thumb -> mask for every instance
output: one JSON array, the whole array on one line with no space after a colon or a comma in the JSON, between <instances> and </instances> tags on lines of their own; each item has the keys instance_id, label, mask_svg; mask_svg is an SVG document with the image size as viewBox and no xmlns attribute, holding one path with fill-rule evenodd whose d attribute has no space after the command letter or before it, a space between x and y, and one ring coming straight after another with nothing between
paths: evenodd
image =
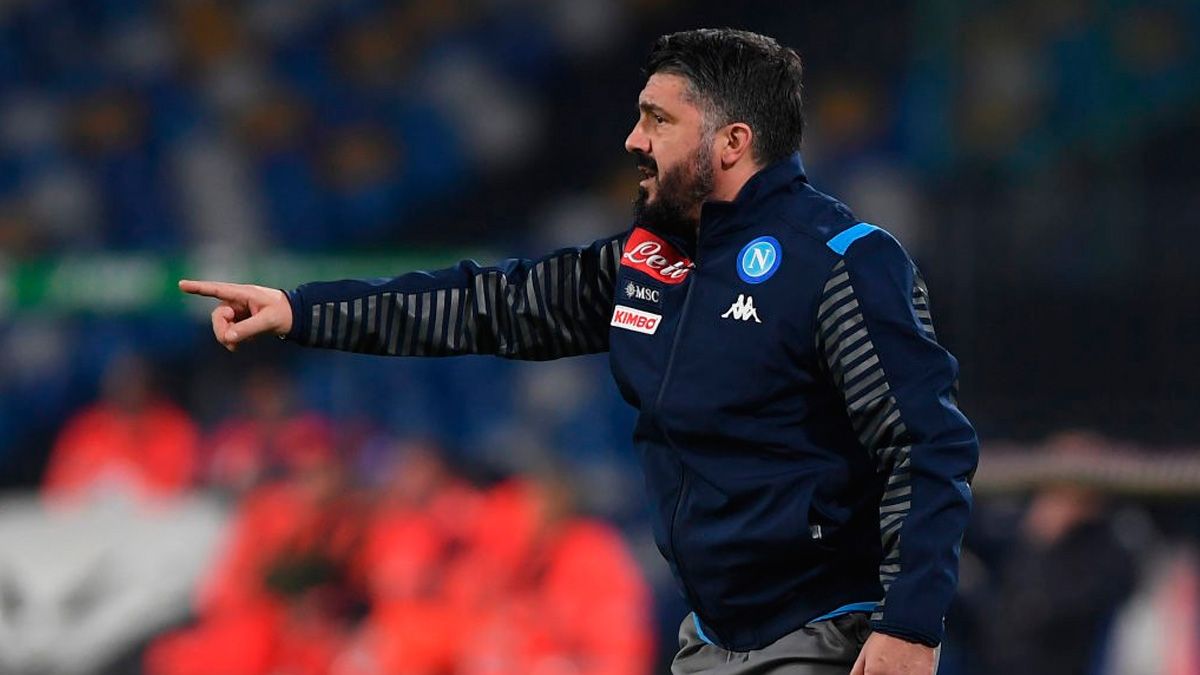
<instances>
[{"instance_id":1,"label":"thumb","mask_svg":"<svg viewBox=\"0 0 1200 675\"><path fill-rule=\"evenodd\" d=\"M246 319L232 324L226 332L224 336L228 344L238 344L266 332L274 330L277 326L277 322L269 310L262 310Z\"/></svg>"},{"instance_id":2,"label":"thumb","mask_svg":"<svg viewBox=\"0 0 1200 675\"><path fill-rule=\"evenodd\" d=\"M865 675L866 661L866 646L860 651L853 667L849 675Z\"/></svg>"}]
</instances>

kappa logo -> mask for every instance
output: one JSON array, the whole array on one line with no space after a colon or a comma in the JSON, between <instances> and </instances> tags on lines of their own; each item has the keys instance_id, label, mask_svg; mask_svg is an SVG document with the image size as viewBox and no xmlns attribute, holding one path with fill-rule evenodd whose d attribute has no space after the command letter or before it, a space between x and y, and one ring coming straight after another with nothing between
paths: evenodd
<instances>
[{"instance_id":1,"label":"kappa logo","mask_svg":"<svg viewBox=\"0 0 1200 675\"><path fill-rule=\"evenodd\" d=\"M721 315L721 318L731 318L735 320L748 321L752 319L756 323L762 323L753 304L753 297L748 295L739 294L737 299L725 313Z\"/></svg>"},{"instance_id":2,"label":"kappa logo","mask_svg":"<svg viewBox=\"0 0 1200 675\"><path fill-rule=\"evenodd\" d=\"M669 243L645 229L638 227L633 229L625 245L620 265L636 269L660 281L672 285L682 283L693 266L692 262Z\"/></svg>"},{"instance_id":3,"label":"kappa logo","mask_svg":"<svg viewBox=\"0 0 1200 675\"><path fill-rule=\"evenodd\" d=\"M621 305L616 305L610 325L621 328L650 335L655 333L661 320L661 315L652 313Z\"/></svg>"},{"instance_id":4,"label":"kappa logo","mask_svg":"<svg viewBox=\"0 0 1200 675\"><path fill-rule=\"evenodd\" d=\"M645 301L657 304L661 302L661 294L660 290L637 284L631 281L626 284L623 290L625 295L628 299Z\"/></svg>"}]
</instances>

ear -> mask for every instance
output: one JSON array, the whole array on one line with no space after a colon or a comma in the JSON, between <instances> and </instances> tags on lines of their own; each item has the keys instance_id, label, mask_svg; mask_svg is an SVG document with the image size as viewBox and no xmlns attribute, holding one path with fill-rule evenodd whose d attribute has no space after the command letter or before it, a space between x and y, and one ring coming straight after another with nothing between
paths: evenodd
<instances>
[{"instance_id":1,"label":"ear","mask_svg":"<svg viewBox=\"0 0 1200 675\"><path fill-rule=\"evenodd\" d=\"M743 159L749 160L753 134L752 130L747 124L740 122L734 122L720 129L717 133L718 154L722 168L729 169Z\"/></svg>"}]
</instances>

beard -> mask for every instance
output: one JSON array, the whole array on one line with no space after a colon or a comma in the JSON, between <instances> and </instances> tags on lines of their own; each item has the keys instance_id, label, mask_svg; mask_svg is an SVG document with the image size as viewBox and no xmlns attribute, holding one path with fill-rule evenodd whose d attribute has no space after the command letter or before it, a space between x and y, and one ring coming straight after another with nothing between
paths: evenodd
<instances>
[{"instance_id":1,"label":"beard","mask_svg":"<svg viewBox=\"0 0 1200 675\"><path fill-rule=\"evenodd\" d=\"M707 155L707 144L701 142L694 151L675 166L660 174L655 160L640 152L636 154L637 166L651 170L659 183L654 200L650 201L649 191L640 185L634 204L635 216L638 223L664 232L692 238L696 235L699 224L699 206L712 195L714 187L714 171Z\"/></svg>"}]
</instances>

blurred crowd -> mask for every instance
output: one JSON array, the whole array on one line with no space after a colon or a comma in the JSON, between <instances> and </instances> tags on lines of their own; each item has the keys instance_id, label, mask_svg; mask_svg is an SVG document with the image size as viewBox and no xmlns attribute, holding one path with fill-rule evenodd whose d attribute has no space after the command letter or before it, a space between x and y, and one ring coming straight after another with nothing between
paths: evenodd
<instances>
[{"instance_id":1,"label":"blurred crowd","mask_svg":"<svg viewBox=\"0 0 1200 675\"><path fill-rule=\"evenodd\" d=\"M1 242L13 254L110 248L170 251L182 247L257 248L282 245L292 249L376 245L400 240L422 209L465 187L472 174L485 165L520 161L529 126L511 76L528 75L530 88L545 85L541 64L561 59L548 27L518 13L501 13L499 29L481 33L483 17L466 20L467 3L298 2L270 0L248 2L52 1L4 5L0 124L5 151L0 171Z\"/></svg>"},{"instance_id":2,"label":"blurred crowd","mask_svg":"<svg viewBox=\"0 0 1200 675\"><path fill-rule=\"evenodd\" d=\"M522 474L466 477L434 444L392 439L371 462L356 462L326 417L295 406L291 384L275 372L260 369L246 379L233 414L210 430L200 430L188 413L155 390L143 361L129 356L113 364L101 399L70 418L55 444L42 488L43 499L53 513L92 508L114 498L133 503L133 514L168 507L199 489L227 504L229 515L203 569L181 626L170 631L155 623L114 662L92 664L106 672L144 672L150 675L218 675L411 673L415 675L520 673L618 675L649 673L656 649L650 587L620 533L610 523L578 515L568 472L547 465ZM22 673L30 664L7 663Z\"/></svg>"}]
</instances>

